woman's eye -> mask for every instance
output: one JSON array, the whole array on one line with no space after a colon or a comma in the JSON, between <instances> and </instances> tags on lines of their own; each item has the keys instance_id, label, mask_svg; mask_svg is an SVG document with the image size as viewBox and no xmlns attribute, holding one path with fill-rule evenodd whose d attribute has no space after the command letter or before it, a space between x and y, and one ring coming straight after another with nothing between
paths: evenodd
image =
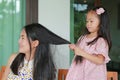
<instances>
[{"instance_id":1,"label":"woman's eye","mask_svg":"<svg viewBox=\"0 0 120 80\"><path fill-rule=\"evenodd\" d=\"M22 39L24 39L23 36Z\"/></svg>"}]
</instances>

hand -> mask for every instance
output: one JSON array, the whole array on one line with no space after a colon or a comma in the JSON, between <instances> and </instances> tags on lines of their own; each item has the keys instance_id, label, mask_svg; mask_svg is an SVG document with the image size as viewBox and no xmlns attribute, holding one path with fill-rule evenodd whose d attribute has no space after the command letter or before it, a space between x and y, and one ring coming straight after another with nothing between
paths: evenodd
<instances>
[{"instance_id":1,"label":"hand","mask_svg":"<svg viewBox=\"0 0 120 80\"><path fill-rule=\"evenodd\" d=\"M74 51L74 52L76 55L80 55L81 56L82 49L78 47L74 44L69 44L69 48Z\"/></svg>"},{"instance_id":2,"label":"hand","mask_svg":"<svg viewBox=\"0 0 120 80\"><path fill-rule=\"evenodd\" d=\"M69 48L74 51L75 55L83 56L81 55L85 53L84 52L80 47L78 47L74 44L69 44Z\"/></svg>"},{"instance_id":3,"label":"hand","mask_svg":"<svg viewBox=\"0 0 120 80\"><path fill-rule=\"evenodd\" d=\"M69 44L69 48L72 50L74 50L76 46L75 44Z\"/></svg>"},{"instance_id":4,"label":"hand","mask_svg":"<svg viewBox=\"0 0 120 80\"><path fill-rule=\"evenodd\" d=\"M76 46L74 49L74 51L75 55L82 56L83 56L84 52L81 48Z\"/></svg>"}]
</instances>

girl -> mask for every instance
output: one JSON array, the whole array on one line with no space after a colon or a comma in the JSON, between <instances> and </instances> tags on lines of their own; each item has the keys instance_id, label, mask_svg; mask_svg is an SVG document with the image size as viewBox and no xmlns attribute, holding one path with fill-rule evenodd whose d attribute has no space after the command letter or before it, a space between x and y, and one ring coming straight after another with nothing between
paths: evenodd
<instances>
[{"instance_id":1,"label":"girl","mask_svg":"<svg viewBox=\"0 0 120 80\"><path fill-rule=\"evenodd\" d=\"M67 75L66 80L107 80L106 72L107 72L106 68L106 64L110 59L108 55L108 53L111 47L111 43L109 27L109 20L107 12L104 7L99 6L101 7L96 7L91 10L89 10L86 16L86 25L85 32L78 40L77 44L71 44L69 45L70 49L74 51L75 55L72 63Z\"/></svg>"},{"instance_id":2,"label":"girl","mask_svg":"<svg viewBox=\"0 0 120 80\"><path fill-rule=\"evenodd\" d=\"M52 58L51 52L49 48L50 44L56 44L54 45L61 44L68 44L69 42L61 38L47 29L43 26L37 23L35 23L25 26L21 32L19 42L19 54L15 54L10 57L6 70L2 79L3 80L54 80L55 78L55 67Z\"/></svg>"}]
</instances>

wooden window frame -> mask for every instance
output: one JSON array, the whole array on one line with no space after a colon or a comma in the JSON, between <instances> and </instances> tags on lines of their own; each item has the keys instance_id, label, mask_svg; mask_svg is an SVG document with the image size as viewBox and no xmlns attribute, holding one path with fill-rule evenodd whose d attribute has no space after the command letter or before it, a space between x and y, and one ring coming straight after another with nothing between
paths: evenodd
<instances>
[{"instance_id":1,"label":"wooden window frame","mask_svg":"<svg viewBox=\"0 0 120 80\"><path fill-rule=\"evenodd\" d=\"M33 0L35 1L31 0L26 0L26 24L34 23L38 23L38 0Z\"/></svg>"}]
</instances>

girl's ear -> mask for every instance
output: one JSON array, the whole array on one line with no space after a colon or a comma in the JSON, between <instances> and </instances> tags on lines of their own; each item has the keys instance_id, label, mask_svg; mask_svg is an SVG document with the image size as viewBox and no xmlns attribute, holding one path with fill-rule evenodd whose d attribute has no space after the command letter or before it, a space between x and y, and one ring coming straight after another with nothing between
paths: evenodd
<instances>
[{"instance_id":1,"label":"girl's ear","mask_svg":"<svg viewBox=\"0 0 120 80\"><path fill-rule=\"evenodd\" d=\"M39 45L39 41L37 40L36 40L32 42L33 47L37 47Z\"/></svg>"}]
</instances>

